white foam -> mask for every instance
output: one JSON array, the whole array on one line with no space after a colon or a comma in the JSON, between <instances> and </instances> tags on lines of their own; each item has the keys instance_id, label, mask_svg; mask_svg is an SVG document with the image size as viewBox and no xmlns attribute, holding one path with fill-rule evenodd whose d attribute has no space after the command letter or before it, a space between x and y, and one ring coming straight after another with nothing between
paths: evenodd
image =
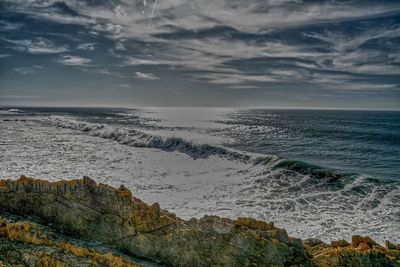
<instances>
[{"instance_id":1,"label":"white foam","mask_svg":"<svg viewBox=\"0 0 400 267\"><path fill-rule=\"evenodd\" d=\"M234 140L229 138L215 135L210 135L210 130L214 130L227 128L227 125L216 122L225 119L225 115L232 111L232 109L224 108L208 108L168 107L158 108L147 108L140 110L135 110L135 114L139 113L142 118L148 120L147 124L151 124L157 126L155 130L147 131L148 133L161 136L167 138L179 138L189 140L194 143L199 143L216 145L224 143L225 144L234 142Z\"/></svg>"},{"instance_id":2,"label":"white foam","mask_svg":"<svg viewBox=\"0 0 400 267\"><path fill-rule=\"evenodd\" d=\"M137 147L157 148L167 151L178 151L186 154L195 159L198 158L206 158L212 155L217 155L232 159L245 160L245 161L250 159L257 154L239 152L232 149L228 149L217 145L211 145L207 143L198 143L174 136L168 137L158 135L154 135L149 132L141 131L131 128L126 128L112 127L107 125L90 123L77 121L77 120L60 116L51 116L46 121L55 126L63 128L77 130L88 133L89 135L117 141L122 144Z\"/></svg>"},{"instance_id":3,"label":"white foam","mask_svg":"<svg viewBox=\"0 0 400 267\"><path fill-rule=\"evenodd\" d=\"M169 210L184 218L200 217L206 214L212 214L234 218L240 216L248 216L275 222L279 226L288 229L290 235L305 238L315 237L327 241L340 238L349 239L351 234L363 234L368 235L381 242L387 239L400 242L400 190L398 184L374 183L363 177L348 181L341 187L334 188L332 184L287 170L272 170L261 164L243 161L236 158L221 157L218 153L194 159L192 154L179 152L179 150L163 150L147 144L164 144L153 141L154 136L147 136L137 130L130 136L125 129L117 129L107 126L84 124L59 117L46 120L10 121L2 122L0 134L0 145L2 149L0 156L0 170L3 177L16 178L23 174L52 180L77 178L87 175L100 182L118 186L123 183L138 197L149 203L159 202L161 207ZM130 142L142 142L147 146L129 146ZM143 142L148 138L151 142ZM58 122L59 127L53 127ZM69 122L71 127L65 127Z\"/></svg>"},{"instance_id":4,"label":"white foam","mask_svg":"<svg viewBox=\"0 0 400 267\"><path fill-rule=\"evenodd\" d=\"M7 109L9 110L0 109L0 115L19 115L25 113L23 110L17 109Z\"/></svg>"},{"instance_id":5,"label":"white foam","mask_svg":"<svg viewBox=\"0 0 400 267\"><path fill-rule=\"evenodd\" d=\"M21 111L23 110L12 108L14 109L9 109L8 112L11 113L24 113L24 111Z\"/></svg>"}]
</instances>

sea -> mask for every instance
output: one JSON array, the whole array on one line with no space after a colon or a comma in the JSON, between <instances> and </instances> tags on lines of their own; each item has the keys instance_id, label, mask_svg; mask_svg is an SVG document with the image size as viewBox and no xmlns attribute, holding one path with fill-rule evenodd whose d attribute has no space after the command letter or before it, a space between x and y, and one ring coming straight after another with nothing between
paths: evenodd
<instances>
[{"instance_id":1,"label":"sea","mask_svg":"<svg viewBox=\"0 0 400 267\"><path fill-rule=\"evenodd\" d=\"M285 228L291 236L302 238L317 238L327 242L339 239L349 240L352 234L367 235L381 243L387 240L400 243L400 111L291 110L287 109L178 108L88 108L0 107L0 178L15 179L22 175L51 180L72 179L88 176L100 183L106 183L117 187L123 184L131 190L135 196L148 203L158 202L162 208L170 211L185 219L207 215L217 215L231 218L248 217L274 222L277 227Z\"/></svg>"}]
</instances>

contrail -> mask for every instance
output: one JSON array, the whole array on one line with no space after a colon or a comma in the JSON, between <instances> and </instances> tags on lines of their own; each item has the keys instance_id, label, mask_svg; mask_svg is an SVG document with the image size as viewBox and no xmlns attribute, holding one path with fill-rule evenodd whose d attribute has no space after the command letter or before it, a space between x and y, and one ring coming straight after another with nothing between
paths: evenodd
<instances>
[{"instance_id":1,"label":"contrail","mask_svg":"<svg viewBox=\"0 0 400 267\"><path fill-rule=\"evenodd\" d=\"M155 0L151 15L151 18L153 18L154 12L157 4L157 0Z\"/></svg>"}]
</instances>

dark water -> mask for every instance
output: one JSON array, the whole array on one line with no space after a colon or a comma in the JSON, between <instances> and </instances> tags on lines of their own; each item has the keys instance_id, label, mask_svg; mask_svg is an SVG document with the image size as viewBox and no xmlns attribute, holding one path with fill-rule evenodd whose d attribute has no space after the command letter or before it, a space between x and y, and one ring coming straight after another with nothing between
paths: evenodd
<instances>
[{"instance_id":1,"label":"dark water","mask_svg":"<svg viewBox=\"0 0 400 267\"><path fill-rule=\"evenodd\" d=\"M224 134L234 138L235 142L232 146L238 149L248 151L279 156L294 160L299 160L314 164L347 172L365 174L378 178L384 178L400 180L400 112L382 111L342 111L320 110L247 110L230 113L223 123L231 126L224 130Z\"/></svg>"}]
</instances>

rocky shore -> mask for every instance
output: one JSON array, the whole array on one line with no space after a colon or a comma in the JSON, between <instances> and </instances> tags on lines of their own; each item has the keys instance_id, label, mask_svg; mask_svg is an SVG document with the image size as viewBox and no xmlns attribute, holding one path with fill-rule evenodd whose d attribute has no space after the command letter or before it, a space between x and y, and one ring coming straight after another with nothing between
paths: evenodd
<instances>
[{"instance_id":1,"label":"rocky shore","mask_svg":"<svg viewBox=\"0 0 400 267\"><path fill-rule=\"evenodd\" d=\"M122 186L118 189L102 184L98 184L87 177L76 180L52 182L22 176L17 180L0 180L0 266L141 266L140 262L134 259L138 258L168 266L400 266L400 245L387 242L383 247L368 237L353 236L350 242L340 240L327 244L319 240L302 240L288 236L286 230L276 227L272 223L260 221L249 218L240 218L233 220L212 216L186 221L167 211L160 209L159 204L148 205L132 195L130 191Z\"/></svg>"}]
</instances>

